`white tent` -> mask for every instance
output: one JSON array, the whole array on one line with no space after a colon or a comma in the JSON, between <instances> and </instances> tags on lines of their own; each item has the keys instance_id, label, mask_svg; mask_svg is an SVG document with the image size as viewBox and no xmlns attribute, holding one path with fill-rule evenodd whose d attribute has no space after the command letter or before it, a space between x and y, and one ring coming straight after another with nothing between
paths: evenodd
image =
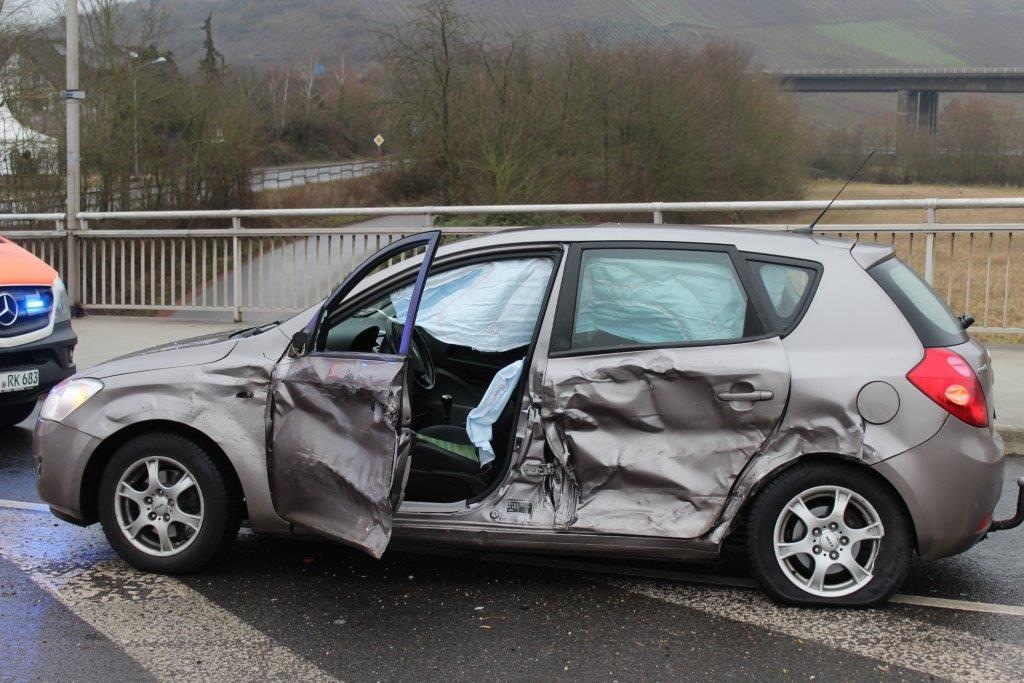
<instances>
[{"instance_id":1,"label":"white tent","mask_svg":"<svg viewBox=\"0 0 1024 683\"><path fill-rule=\"evenodd\" d=\"M17 160L24 158L29 159L41 159L45 165L51 162L57 150L57 143L53 138L23 125L18 121L5 103L0 102L0 175L11 175L14 171Z\"/></svg>"}]
</instances>

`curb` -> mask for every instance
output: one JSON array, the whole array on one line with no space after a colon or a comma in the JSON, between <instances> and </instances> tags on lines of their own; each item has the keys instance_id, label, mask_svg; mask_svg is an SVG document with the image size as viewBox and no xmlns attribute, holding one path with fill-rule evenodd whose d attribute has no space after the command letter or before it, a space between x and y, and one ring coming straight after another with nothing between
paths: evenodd
<instances>
[{"instance_id":1,"label":"curb","mask_svg":"<svg viewBox=\"0 0 1024 683\"><path fill-rule=\"evenodd\" d=\"M997 431L1003 438L1005 445L1005 452L1007 456L1014 457L1024 457L1024 427L1013 426L1015 427L997 427Z\"/></svg>"}]
</instances>

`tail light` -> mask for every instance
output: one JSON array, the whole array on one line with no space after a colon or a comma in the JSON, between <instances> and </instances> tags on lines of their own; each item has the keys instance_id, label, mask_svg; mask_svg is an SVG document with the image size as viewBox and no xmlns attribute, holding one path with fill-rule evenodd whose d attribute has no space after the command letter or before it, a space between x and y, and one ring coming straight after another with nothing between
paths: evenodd
<instances>
[{"instance_id":1,"label":"tail light","mask_svg":"<svg viewBox=\"0 0 1024 683\"><path fill-rule=\"evenodd\" d=\"M987 427L989 423L987 407L983 390L974 370L961 356L945 348L926 348L923 360L907 374L907 379L932 400L952 415L973 427Z\"/></svg>"}]
</instances>

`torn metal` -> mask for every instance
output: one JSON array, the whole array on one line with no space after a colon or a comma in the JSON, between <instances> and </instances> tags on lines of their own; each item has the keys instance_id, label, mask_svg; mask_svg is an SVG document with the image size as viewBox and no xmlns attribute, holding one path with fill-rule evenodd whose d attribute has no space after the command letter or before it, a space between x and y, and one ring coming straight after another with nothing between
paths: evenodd
<instances>
[{"instance_id":1,"label":"torn metal","mask_svg":"<svg viewBox=\"0 0 1024 683\"><path fill-rule=\"evenodd\" d=\"M406 359L369 354L363 357L306 356L279 364L274 377L269 467L273 499L278 513L298 527L317 532L380 557L390 540L393 513L400 501L407 465L411 435L408 426L408 411L404 408Z\"/></svg>"}]
</instances>

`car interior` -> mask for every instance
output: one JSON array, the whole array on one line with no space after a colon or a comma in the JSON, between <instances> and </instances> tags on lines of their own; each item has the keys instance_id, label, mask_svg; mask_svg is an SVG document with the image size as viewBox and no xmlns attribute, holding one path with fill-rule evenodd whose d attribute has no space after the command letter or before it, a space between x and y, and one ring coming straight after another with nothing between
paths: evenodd
<instances>
[{"instance_id":1,"label":"car interior","mask_svg":"<svg viewBox=\"0 0 1024 683\"><path fill-rule=\"evenodd\" d=\"M408 501L449 503L480 498L497 482L507 467L526 373L520 370L531 350L538 320L553 270L553 259L545 256L480 262L430 274L426 281L409 350L410 375L408 383L414 438L411 453L411 469L404 498ZM412 288L410 284L377 297L373 301L331 323L325 338L324 351L397 354Z\"/></svg>"}]
</instances>

